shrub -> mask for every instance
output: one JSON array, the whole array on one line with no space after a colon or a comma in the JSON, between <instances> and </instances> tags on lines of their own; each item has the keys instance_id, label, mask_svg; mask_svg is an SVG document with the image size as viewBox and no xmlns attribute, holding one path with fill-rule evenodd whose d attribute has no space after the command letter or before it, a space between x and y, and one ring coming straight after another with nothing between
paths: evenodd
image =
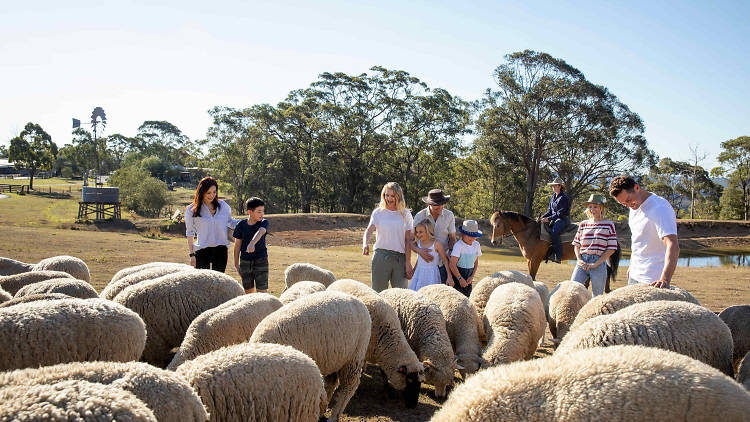
<instances>
[{"instance_id":1,"label":"shrub","mask_svg":"<svg viewBox=\"0 0 750 422\"><path fill-rule=\"evenodd\" d=\"M160 215L161 211L168 202L167 187L165 183L153 177L149 177L139 183L136 190L138 212L149 216L156 217Z\"/></svg>"},{"instance_id":2,"label":"shrub","mask_svg":"<svg viewBox=\"0 0 750 422\"><path fill-rule=\"evenodd\" d=\"M122 204L127 208L148 216L158 216L165 205L169 203L166 184L159 180L150 176L148 171L137 165L124 167L114 172L110 178L110 184L120 188L120 196Z\"/></svg>"},{"instance_id":3,"label":"shrub","mask_svg":"<svg viewBox=\"0 0 750 422\"><path fill-rule=\"evenodd\" d=\"M61 170L61 175L63 178L70 179L73 175L73 171L71 167L63 167Z\"/></svg>"}]
</instances>

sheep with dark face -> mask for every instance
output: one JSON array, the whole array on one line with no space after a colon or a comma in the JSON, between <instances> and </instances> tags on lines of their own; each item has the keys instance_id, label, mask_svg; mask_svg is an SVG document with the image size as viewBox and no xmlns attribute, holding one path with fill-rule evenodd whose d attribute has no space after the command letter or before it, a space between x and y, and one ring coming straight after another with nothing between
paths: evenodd
<instances>
[{"instance_id":1,"label":"sheep with dark face","mask_svg":"<svg viewBox=\"0 0 750 422\"><path fill-rule=\"evenodd\" d=\"M372 322L370 340L367 351L366 361L378 365L387 380L385 384L403 392L406 406L412 408L417 406L422 381L424 377L424 367L410 347L403 333L397 313L377 292L365 284L349 279L341 279L328 286L328 291L337 291L353 295L362 301L368 309ZM292 288L302 283L297 283Z\"/></svg>"}]
</instances>

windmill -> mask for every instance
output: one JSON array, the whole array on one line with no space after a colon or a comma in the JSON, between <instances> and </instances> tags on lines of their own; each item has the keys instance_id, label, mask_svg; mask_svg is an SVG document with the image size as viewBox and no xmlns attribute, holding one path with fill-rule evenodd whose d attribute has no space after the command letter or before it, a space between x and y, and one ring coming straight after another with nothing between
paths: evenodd
<instances>
[{"instance_id":1,"label":"windmill","mask_svg":"<svg viewBox=\"0 0 750 422\"><path fill-rule=\"evenodd\" d=\"M97 169L96 175L97 185L100 175L100 166L99 151L97 139L97 129L103 131L106 126L107 120L106 115L102 107L95 107L91 115L91 119L90 124L92 128L94 149ZM81 122L79 119L73 118L73 129L77 128L81 126ZM87 185L87 177L84 177L84 185Z\"/></svg>"}]
</instances>

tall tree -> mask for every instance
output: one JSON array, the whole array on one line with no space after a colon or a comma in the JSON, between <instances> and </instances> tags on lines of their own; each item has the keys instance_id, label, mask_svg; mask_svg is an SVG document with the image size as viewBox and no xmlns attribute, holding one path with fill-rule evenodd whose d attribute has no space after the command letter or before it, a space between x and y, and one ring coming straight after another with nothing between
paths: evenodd
<instances>
[{"instance_id":1,"label":"tall tree","mask_svg":"<svg viewBox=\"0 0 750 422\"><path fill-rule=\"evenodd\" d=\"M182 133L180 129L168 121L145 121L138 129L137 137L140 141L139 146L140 151L144 157L155 155L161 159L162 161L171 165L185 165L193 160L197 152L196 147L190 139Z\"/></svg>"},{"instance_id":2,"label":"tall tree","mask_svg":"<svg viewBox=\"0 0 750 422\"><path fill-rule=\"evenodd\" d=\"M51 136L43 130L40 125L29 122L17 137L11 139L9 151L9 160L14 162L16 168L26 168L29 173L29 188L33 190L33 181L34 177L39 170L46 170L50 169L54 162L58 151L56 144L51 140Z\"/></svg>"},{"instance_id":3,"label":"tall tree","mask_svg":"<svg viewBox=\"0 0 750 422\"><path fill-rule=\"evenodd\" d=\"M733 188L738 189L741 194L741 202L743 205L743 219L747 221L750 214L750 136L740 136L740 137L722 142L721 146L723 150L718 157L719 162L726 166L730 176L730 183L734 184ZM726 190L731 192L731 189Z\"/></svg>"},{"instance_id":4,"label":"tall tree","mask_svg":"<svg viewBox=\"0 0 750 422\"><path fill-rule=\"evenodd\" d=\"M524 213L533 214L534 197L540 181L540 175L546 171L560 176L566 181L571 200L592 188L602 176L615 174L624 170L633 171L653 161L654 154L647 148L641 120L605 88L589 82L579 70L561 60L544 53L527 50L505 56L507 61L493 72L498 91L488 90L479 104L480 114L477 123L479 137L490 143L494 143L507 162L524 169L526 176Z\"/></svg>"},{"instance_id":5,"label":"tall tree","mask_svg":"<svg viewBox=\"0 0 750 422\"><path fill-rule=\"evenodd\" d=\"M697 178L698 178L700 172L706 173L707 172L698 165L707 157L707 153L701 153L699 150L699 146L696 144L689 147L691 153L689 161L692 167L691 172L690 186L691 188L691 197L690 218L694 220L695 210L695 198Z\"/></svg>"},{"instance_id":6,"label":"tall tree","mask_svg":"<svg viewBox=\"0 0 750 422\"><path fill-rule=\"evenodd\" d=\"M115 165L118 169L122 164L125 154L138 148L138 139L127 137L119 133L110 135L106 139L106 143L110 152L115 162Z\"/></svg>"}]
</instances>

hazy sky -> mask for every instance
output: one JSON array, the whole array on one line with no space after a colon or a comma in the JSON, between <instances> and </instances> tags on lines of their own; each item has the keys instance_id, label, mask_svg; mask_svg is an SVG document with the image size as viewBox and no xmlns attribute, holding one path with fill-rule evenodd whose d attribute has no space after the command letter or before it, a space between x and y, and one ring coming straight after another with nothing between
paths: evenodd
<instances>
[{"instance_id":1,"label":"hazy sky","mask_svg":"<svg viewBox=\"0 0 750 422\"><path fill-rule=\"evenodd\" d=\"M703 167L714 167L721 142L750 133L750 1L685 2L681 1L556 1L546 2L492 1L464 3L453 1L237 1L227 2L167 1L30 1L4 3L0 15L0 144L7 144L30 120L40 124L60 147L70 141L72 116L87 122L94 107L103 106L108 118L107 134L121 133L132 137L143 120L168 120L192 139L204 137L211 120L206 111L216 105L244 107L259 103L277 104L291 90L306 87L324 71L360 74L375 65L407 71L433 87L440 87L467 100L479 99L487 88L494 87L492 73L508 53L529 49L546 52L581 70L590 81L606 86L645 121L648 143L660 156L687 161L691 144L710 154Z\"/></svg>"}]
</instances>

